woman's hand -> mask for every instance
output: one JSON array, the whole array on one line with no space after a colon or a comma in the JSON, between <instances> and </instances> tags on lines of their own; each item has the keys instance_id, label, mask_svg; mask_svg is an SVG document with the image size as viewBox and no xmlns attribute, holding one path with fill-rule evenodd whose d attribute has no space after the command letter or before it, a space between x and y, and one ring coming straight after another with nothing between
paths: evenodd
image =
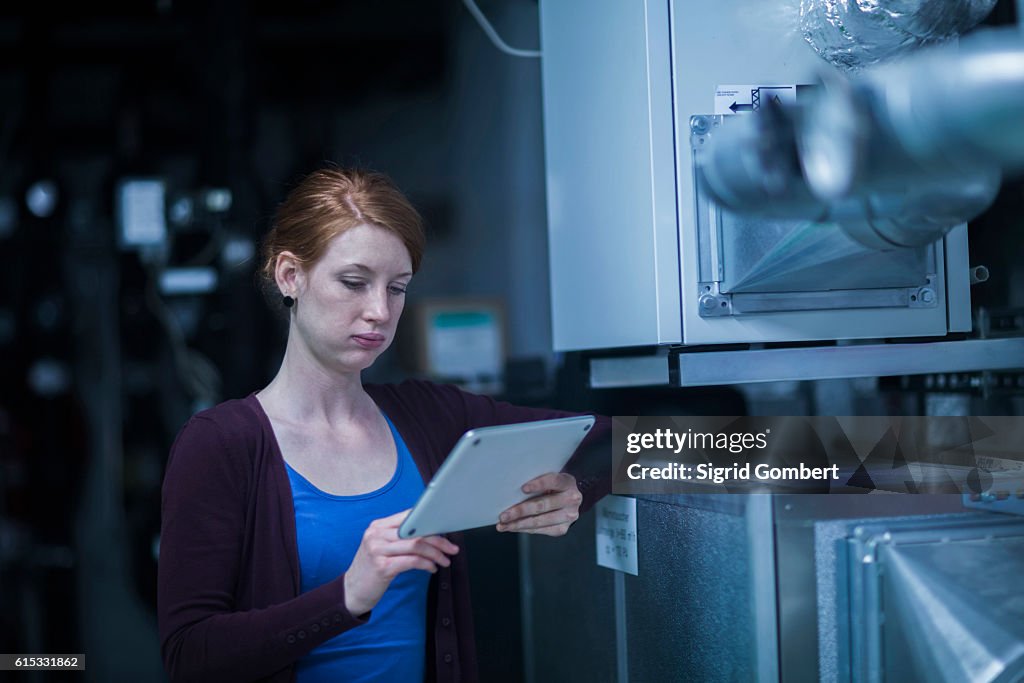
<instances>
[{"instance_id":1,"label":"woman's hand","mask_svg":"<svg viewBox=\"0 0 1024 683\"><path fill-rule=\"evenodd\" d=\"M516 531L553 536L564 535L573 522L579 517L579 508L583 498L572 475L565 473L549 473L531 480L522 486L523 493L534 494L542 494L509 508L500 514L497 531Z\"/></svg>"},{"instance_id":2,"label":"woman's hand","mask_svg":"<svg viewBox=\"0 0 1024 683\"><path fill-rule=\"evenodd\" d=\"M398 528L410 511L406 510L384 518L373 521L364 533L361 543L344 577L345 605L351 614L357 616L370 611L380 600L390 583L399 573L414 569L419 569L434 573L439 566L449 567L451 562L448 556L458 553L459 547L442 536L434 536L406 539L399 539Z\"/></svg>"}]
</instances>

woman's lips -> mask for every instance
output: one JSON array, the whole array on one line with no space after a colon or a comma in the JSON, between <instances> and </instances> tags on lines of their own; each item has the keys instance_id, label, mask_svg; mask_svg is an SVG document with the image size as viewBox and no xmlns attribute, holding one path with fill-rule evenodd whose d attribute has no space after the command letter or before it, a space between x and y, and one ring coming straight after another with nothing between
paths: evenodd
<instances>
[{"instance_id":1,"label":"woman's lips","mask_svg":"<svg viewBox=\"0 0 1024 683\"><path fill-rule=\"evenodd\" d=\"M384 335L373 333L367 333L369 334L353 335L353 339L362 347L368 349L372 349L380 347L384 343L385 339Z\"/></svg>"}]
</instances>

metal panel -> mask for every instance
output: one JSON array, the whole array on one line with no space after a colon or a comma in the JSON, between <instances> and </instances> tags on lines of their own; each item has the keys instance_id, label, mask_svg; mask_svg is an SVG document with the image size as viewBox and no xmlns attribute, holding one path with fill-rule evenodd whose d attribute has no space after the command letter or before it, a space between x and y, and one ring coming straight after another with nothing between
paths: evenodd
<instances>
[{"instance_id":1,"label":"metal panel","mask_svg":"<svg viewBox=\"0 0 1024 683\"><path fill-rule=\"evenodd\" d=\"M701 681L706 683L756 680L757 653L751 576L753 562L747 540L744 498L736 495L737 513L638 499L639 576L625 576L630 681Z\"/></svg>"},{"instance_id":2,"label":"metal panel","mask_svg":"<svg viewBox=\"0 0 1024 683\"><path fill-rule=\"evenodd\" d=\"M948 329L952 332L971 332L972 326L970 287L970 270L967 235L967 224L953 229L944 239L945 243Z\"/></svg>"},{"instance_id":3,"label":"metal panel","mask_svg":"<svg viewBox=\"0 0 1024 683\"><path fill-rule=\"evenodd\" d=\"M841 289L864 289L925 286L934 258L927 247L879 252L857 243L832 223L814 223L803 221L770 220L759 217L741 217L720 210L724 274L722 292L759 292L770 293L808 291L820 292Z\"/></svg>"},{"instance_id":4,"label":"metal panel","mask_svg":"<svg viewBox=\"0 0 1024 683\"><path fill-rule=\"evenodd\" d=\"M605 388L665 385L669 384L669 356L665 355L634 356L610 358L590 358L589 381L591 388Z\"/></svg>"},{"instance_id":5,"label":"metal panel","mask_svg":"<svg viewBox=\"0 0 1024 683\"><path fill-rule=\"evenodd\" d=\"M553 331L555 350L636 346L680 341L671 88L668 11L664 3L559 0L541 3L542 63Z\"/></svg>"},{"instance_id":6,"label":"metal panel","mask_svg":"<svg viewBox=\"0 0 1024 683\"><path fill-rule=\"evenodd\" d=\"M817 347L688 352L660 355L590 358L590 386L594 388L663 385L674 383L679 386L702 386L744 383L906 375L1024 368L1024 338L1004 338L909 344L857 344Z\"/></svg>"},{"instance_id":7,"label":"metal panel","mask_svg":"<svg viewBox=\"0 0 1024 683\"><path fill-rule=\"evenodd\" d=\"M869 293L878 288L918 288L928 284L927 276L935 274L935 254L930 246L881 252L854 240L836 223L805 220L770 218L758 215L737 214L717 205L705 184L697 184L695 200L701 284L715 284L723 293L754 292L776 294L798 292L828 292L846 289ZM736 116L708 115L695 117L691 122L690 144L696 166L710 161L704 152L719 134L744 119ZM842 309L843 304L824 307Z\"/></svg>"},{"instance_id":8,"label":"metal panel","mask_svg":"<svg viewBox=\"0 0 1024 683\"><path fill-rule=\"evenodd\" d=\"M746 528L751 560L750 573L754 636L754 665L757 683L773 683L779 681L779 647L776 557L772 495L766 494L751 494L746 497Z\"/></svg>"},{"instance_id":9,"label":"metal panel","mask_svg":"<svg viewBox=\"0 0 1024 683\"><path fill-rule=\"evenodd\" d=\"M651 118L651 170L654 192L652 203L654 212L655 268L656 272L659 344L682 342L682 330L679 312L681 303L678 285L680 280L677 211L678 190L676 181L674 145L668 144L675 137L673 109L671 47L669 3L664 0L648 0L645 4L648 41L649 99Z\"/></svg>"},{"instance_id":10,"label":"metal panel","mask_svg":"<svg viewBox=\"0 0 1024 683\"><path fill-rule=\"evenodd\" d=\"M774 544L770 496L703 495L637 496L639 563L639 576L626 575L596 566L593 551L594 515L585 514L565 539L529 538L532 625L527 639L534 647L528 681L594 680L599 681L755 681L773 683L778 680L777 634L775 604Z\"/></svg>"},{"instance_id":11,"label":"metal panel","mask_svg":"<svg viewBox=\"0 0 1024 683\"><path fill-rule=\"evenodd\" d=\"M682 353L669 358L678 365L679 386L698 386L752 382L885 376L1006 369L1024 367L1024 339L1007 338L909 344L874 344L784 349Z\"/></svg>"},{"instance_id":12,"label":"metal panel","mask_svg":"<svg viewBox=\"0 0 1024 683\"><path fill-rule=\"evenodd\" d=\"M741 318L699 316L698 258L693 189L693 166L689 138L680 131L688 131L690 117L713 111L716 85L740 83L763 84L797 84L814 82L816 73L829 67L818 58L790 23L795 17L773 5L742 0L726 0L694 6L685 3L673 2L673 70L674 82L681 261L681 289L684 344L702 344L925 336L937 336L947 333L946 302L943 246L938 242L937 306L933 308L897 309L865 309L761 313Z\"/></svg>"}]
</instances>

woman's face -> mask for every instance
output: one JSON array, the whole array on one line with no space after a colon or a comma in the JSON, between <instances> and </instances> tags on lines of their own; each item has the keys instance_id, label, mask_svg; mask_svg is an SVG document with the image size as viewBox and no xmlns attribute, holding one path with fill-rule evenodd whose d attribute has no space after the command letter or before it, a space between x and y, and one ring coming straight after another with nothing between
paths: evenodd
<instances>
[{"instance_id":1,"label":"woman's face","mask_svg":"<svg viewBox=\"0 0 1024 683\"><path fill-rule=\"evenodd\" d=\"M297 303L293 311L293 326L317 360L325 367L344 372L358 371L367 368L392 343L396 327L404 307L406 289L412 276L411 260L407 249L394 232L364 224L348 230L332 239L322 257L308 270L300 273L296 282Z\"/></svg>"}]
</instances>

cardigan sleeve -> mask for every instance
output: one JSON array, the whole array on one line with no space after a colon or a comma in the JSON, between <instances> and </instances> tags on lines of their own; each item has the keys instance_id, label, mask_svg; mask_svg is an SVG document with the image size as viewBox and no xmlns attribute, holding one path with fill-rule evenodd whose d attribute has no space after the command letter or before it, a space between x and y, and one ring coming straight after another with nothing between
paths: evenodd
<instances>
[{"instance_id":1,"label":"cardigan sleeve","mask_svg":"<svg viewBox=\"0 0 1024 683\"><path fill-rule=\"evenodd\" d=\"M197 415L185 426L172 447L163 486L161 532L158 569L158 617L163 661L172 681L246 681L266 677L286 668L318 645L344 631L364 623L369 615L358 618L350 614L344 605L344 575L298 597L260 609L238 610L234 602L244 554L248 490L252 480L252 464L237 439L226 440L216 421Z\"/></svg>"},{"instance_id":2,"label":"cardigan sleeve","mask_svg":"<svg viewBox=\"0 0 1024 683\"><path fill-rule=\"evenodd\" d=\"M588 414L520 406L497 400L490 397L466 392L452 385L427 384L428 388L437 394L434 398L439 406L449 406L448 421L453 421L451 413L461 416L462 423L458 425L458 435L472 428L560 418ZM585 513L601 498L609 493L611 488L611 419L605 416L595 415L595 425L574 454L563 470L576 478L578 487L583 495L580 511Z\"/></svg>"}]
</instances>

